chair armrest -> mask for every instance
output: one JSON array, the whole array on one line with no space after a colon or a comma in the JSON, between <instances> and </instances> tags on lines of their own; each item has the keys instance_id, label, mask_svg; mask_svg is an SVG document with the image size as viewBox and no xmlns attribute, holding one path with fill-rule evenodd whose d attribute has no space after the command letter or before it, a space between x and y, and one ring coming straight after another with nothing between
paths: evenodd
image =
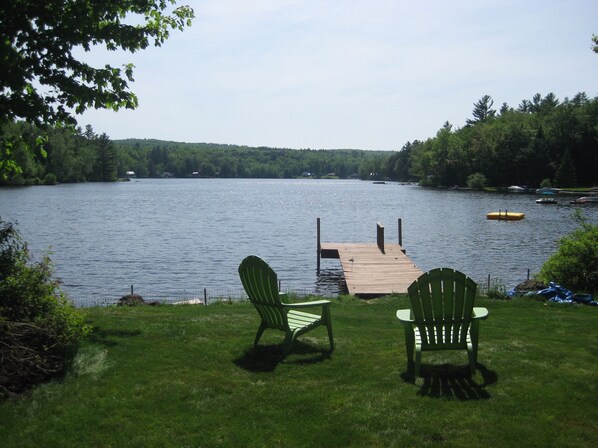
<instances>
[{"instance_id":1,"label":"chair armrest","mask_svg":"<svg viewBox=\"0 0 598 448\"><path fill-rule=\"evenodd\" d=\"M488 311L486 308L482 307L474 307L473 310L473 316L471 316L475 319L479 319L484 320L488 317Z\"/></svg>"},{"instance_id":2,"label":"chair armrest","mask_svg":"<svg viewBox=\"0 0 598 448\"><path fill-rule=\"evenodd\" d=\"M294 303L282 303L283 307L294 308L303 308L314 307L329 306L331 302L328 300L317 300L315 301L306 302Z\"/></svg>"},{"instance_id":3,"label":"chair armrest","mask_svg":"<svg viewBox=\"0 0 598 448\"><path fill-rule=\"evenodd\" d=\"M399 321L403 324L413 323L415 321L411 316L411 310L409 309L399 309L401 310L397 310L396 315Z\"/></svg>"}]
</instances>

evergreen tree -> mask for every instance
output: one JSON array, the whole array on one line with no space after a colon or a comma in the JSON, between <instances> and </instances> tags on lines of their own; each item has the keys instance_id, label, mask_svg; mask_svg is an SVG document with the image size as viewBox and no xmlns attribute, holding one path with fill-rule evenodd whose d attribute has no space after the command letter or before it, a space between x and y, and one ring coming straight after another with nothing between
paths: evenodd
<instances>
[{"instance_id":1,"label":"evergreen tree","mask_svg":"<svg viewBox=\"0 0 598 448\"><path fill-rule=\"evenodd\" d=\"M474 103L474 108L472 114L475 119L467 119L466 121L468 125L474 125L478 123L484 122L491 118L495 117L496 111L492 109L494 102L492 98L488 95L484 95L478 102Z\"/></svg>"},{"instance_id":2,"label":"evergreen tree","mask_svg":"<svg viewBox=\"0 0 598 448\"><path fill-rule=\"evenodd\" d=\"M94 138L94 145L96 149L96 160L94 174L95 172L95 180L105 182L117 181L117 173L116 152L114 146L107 135L104 133L100 136Z\"/></svg>"}]
</instances>

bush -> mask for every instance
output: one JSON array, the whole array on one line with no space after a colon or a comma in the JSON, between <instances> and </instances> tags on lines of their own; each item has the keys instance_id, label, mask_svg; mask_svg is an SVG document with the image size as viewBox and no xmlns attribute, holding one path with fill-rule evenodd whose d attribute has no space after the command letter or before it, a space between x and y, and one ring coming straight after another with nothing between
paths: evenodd
<instances>
[{"instance_id":1,"label":"bush","mask_svg":"<svg viewBox=\"0 0 598 448\"><path fill-rule=\"evenodd\" d=\"M506 286L499 280L495 280L493 284L488 286L487 297L491 299L506 300L510 299L509 295L508 297Z\"/></svg>"},{"instance_id":2,"label":"bush","mask_svg":"<svg viewBox=\"0 0 598 448\"><path fill-rule=\"evenodd\" d=\"M64 373L78 346L79 342L88 330L83 321L83 317L60 290L58 281L53 279L52 263L46 255L41 262L32 262L26 245L13 225L0 220L0 360L0 396L23 391L38 383Z\"/></svg>"},{"instance_id":3,"label":"bush","mask_svg":"<svg viewBox=\"0 0 598 448\"><path fill-rule=\"evenodd\" d=\"M550 179L549 178L544 178L540 184L540 187L543 188L547 188L552 187L552 183Z\"/></svg>"},{"instance_id":4,"label":"bush","mask_svg":"<svg viewBox=\"0 0 598 448\"><path fill-rule=\"evenodd\" d=\"M475 190L479 190L483 189L486 185L487 181L486 177L481 173L476 173L469 175L467 179L467 184L468 188Z\"/></svg>"},{"instance_id":5,"label":"bush","mask_svg":"<svg viewBox=\"0 0 598 448\"><path fill-rule=\"evenodd\" d=\"M574 292L596 294L598 290L598 225L589 224L578 209L576 218L582 227L560 240L558 251L545 262L538 275L539 279L547 283L552 281Z\"/></svg>"},{"instance_id":6,"label":"bush","mask_svg":"<svg viewBox=\"0 0 598 448\"><path fill-rule=\"evenodd\" d=\"M57 178L55 174L51 173L47 173L44 178L44 185L56 185L57 183Z\"/></svg>"}]
</instances>

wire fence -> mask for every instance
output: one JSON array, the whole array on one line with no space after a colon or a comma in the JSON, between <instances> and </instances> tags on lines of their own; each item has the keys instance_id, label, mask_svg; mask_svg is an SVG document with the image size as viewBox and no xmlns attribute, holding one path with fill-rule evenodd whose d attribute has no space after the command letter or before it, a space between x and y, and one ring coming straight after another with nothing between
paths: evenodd
<instances>
[{"instance_id":1,"label":"wire fence","mask_svg":"<svg viewBox=\"0 0 598 448\"><path fill-rule=\"evenodd\" d=\"M124 296L135 293L141 296L146 303L153 304L194 304L207 305L222 302L242 301L248 299L244 289L205 289L194 291L164 291L146 290L142 288L135 289L132 285L130 290L96 291L77 291L69 294L76 307L104 307L117 305ZM493 277L489 275L485 278L476 280L478 287L478 294L487 295L489 291L507 290L500 277ZM296 290L288 289L283 291L296 297L319 296L323 295L317 290ZM341 294L347 294L346 288L340 287L337 294L326 293L325 296L337 296Z\"/></svg>"},{"instance_id":2,"label":"wire fence","mask_svg":"<svg viewBox=\"0 0 598 448\"><path fill-rule=\"evenodd\" d=\"M215 289L208 290L207 288L197 291L159 291L147 290L140 288L136 290L132 286L130 291L88 291L74 292L69 294L76 307L104 307L117 305L122 298L133 293L141 296L145 303L152 304L194 304L207 305L215 303L224 302L242 301L247 299L247 295L243 289L223 289L219 290ZM315 291L301 290L288 290L284 292L300 297L306 297L312 295L317 295Z\"/></svg>"},{"instance_id":3,"label":"wire fence","mask_svg":"<svg viewBox=\"0 0 598 448\"><path fill-rule=\"evenodd\" d=\"M145 290L141 288L134 290L131 287L131 291L122 290L116 291L79 291L69 294L72 300L77 307L101 307L117 305L122 298L130 294L134 293L142 297L145 302L151 304L201 304L206 305L219 301L235 301L245 300L247 296L242 290L212 290L208 291L207 289L196 291L163 291Z\"/></svg>"},{"instance_id":4,"label":"wire fence","mask_svg":"<svg viewBox=\"0 0 598 448\"><path fill-rule=\"evenodd\" d=\"M508 288L500 277L492 277L489 273L486 278L476 280L478 287L478 294L483 295L488 295L489 292L499 292L506 293ZM527 269L527 280L533 278L531 270ZM514 287L517 285L509 285Z\"/></svg>"}]
</instances>

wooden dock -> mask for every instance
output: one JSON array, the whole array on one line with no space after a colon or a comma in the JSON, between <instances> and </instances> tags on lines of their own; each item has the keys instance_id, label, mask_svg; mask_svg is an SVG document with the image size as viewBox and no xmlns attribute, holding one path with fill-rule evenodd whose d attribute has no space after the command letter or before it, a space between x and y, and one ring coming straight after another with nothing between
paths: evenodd
<instances>
[{"instance_id":1,"label":"wooden dock","mask_svg":"<svg viewBox=\"0 0 598 448\"><path fill-rule=\"evenodd\" d=\"M361 297L373 297L396 293L406 293L409 285L423 273L407 256L401 244L384 244L384 228L378 223L377 243L319 243L319 224L318 228L318 268L319 266L319 258L338 258L341 262L348 293Z\"/></svg>"}]
</instances>

